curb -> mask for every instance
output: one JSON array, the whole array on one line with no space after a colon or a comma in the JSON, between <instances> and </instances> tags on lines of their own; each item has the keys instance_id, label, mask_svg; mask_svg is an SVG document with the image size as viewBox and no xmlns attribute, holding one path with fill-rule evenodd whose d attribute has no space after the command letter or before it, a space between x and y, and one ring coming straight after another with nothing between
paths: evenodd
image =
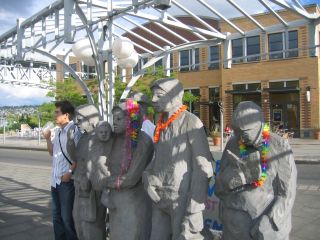
<instances>
[{"instance_id":1,"label":"curb","mask_svg":"<svg viewBox=\"0 0 320 240\"><path fill-rule=\"evenodd\" d=\"M319 156L300 156L296 156L295 159L295 163L298 164L320 164L320 161ZM22 146L4 145L0 145L0 149L12 149L21 150L38 151L42 151L46 152L47 150L46 148L42 147L36 147ZM306 160L306 158L309 158L309 160ZM211 152L213 152L212 149ZM215 150L214 152L216 152Z\"/></svg>"},{"instance_id":2,"label":"curb","mask_svg":"<svg viewBox=\"0 0 320 240\"><path fill-rule=\"evenodd\" d=\"M10 149L23 150L38 151L47 151L47 149L46 148L38 147L21 146L17 146L5 145L0 145L0 149Z\"/></svg>"}]
</instances>

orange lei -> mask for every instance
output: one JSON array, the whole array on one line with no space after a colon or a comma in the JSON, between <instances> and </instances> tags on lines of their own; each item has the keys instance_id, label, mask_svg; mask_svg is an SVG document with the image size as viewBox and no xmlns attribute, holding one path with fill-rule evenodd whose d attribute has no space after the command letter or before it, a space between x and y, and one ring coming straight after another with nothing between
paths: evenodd
<instances>
[{"instance_id":1,"label":"orange lei","mask_svg":"<svg viewBox=\"0 0 320 240\"><path fill-rule=\"evenodd\" d=\"M187 108L187 106L186 105L182 105L179 109L179 110L174 113L168 120L167 122L163 123L162 124L163 118L163 113L160 117L160 118L157 123L154 138L154 142L157 143L159 141L161 132L162 131L168 127L173 121L177 119L181 112L185 111Z\"/></svg>"}]
</instances>

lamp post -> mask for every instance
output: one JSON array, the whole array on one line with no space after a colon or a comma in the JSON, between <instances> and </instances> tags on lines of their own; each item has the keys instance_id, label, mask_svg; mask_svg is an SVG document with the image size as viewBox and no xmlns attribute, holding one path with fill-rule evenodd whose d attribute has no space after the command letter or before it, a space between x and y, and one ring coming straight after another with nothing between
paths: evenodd
<instances>
[{"instance_id":1,"label":"lamp post","mask_svg":"<svg viewBox=\"0 0 320 240\"><path fill-rule=\"evenodd\" d=\"M40 145L41 137L41 120L40 122L41 118L41 114L38 110L38 145Z\"/></svg>"},{"instance_id":2,"label":"lamp post","mask_svg":"<svg viewBox=\"0 0 320 240\"><path fill-rule=\"evenodd\" d=\"M5 144L6 139L5 135L6 127L6 117L4 113L3 115L0 119L1 121L0 122L3 127L3 144Z\"/></svg>"},{"instance_id":3,"label":"lamp post","mask_svg":"<svg viewBox=\"0 0 320 240\"><path fill-rule=\"evenodd\" d=\"M218 105L220 109L220 128L221 140L220 151L223 152L224 146L224 133L223 128L224 130L224 126L223 111L224 113L223 103L224 102L220 101L219 100Z\"/></svg>"}]
</instances>

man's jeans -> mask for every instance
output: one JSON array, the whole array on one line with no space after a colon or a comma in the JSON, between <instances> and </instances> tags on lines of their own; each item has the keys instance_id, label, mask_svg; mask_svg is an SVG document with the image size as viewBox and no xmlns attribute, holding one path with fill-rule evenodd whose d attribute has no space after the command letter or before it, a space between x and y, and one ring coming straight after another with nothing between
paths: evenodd
<instances>
[{"instance_id":1,"label":"man's jeans","mask_svg":"<svg viewBox=\"0 0 320 240\"><path fill-rule=\"evenodd\" d=\"M52 204L53 224L54 230L55 240L78 240L76 233L72 213L74 201L74 197L75 193L73 179L68 182L61 182L61 184L56 186L56 188L51 187L52 200Z\"/></svg>"}]
</instances>

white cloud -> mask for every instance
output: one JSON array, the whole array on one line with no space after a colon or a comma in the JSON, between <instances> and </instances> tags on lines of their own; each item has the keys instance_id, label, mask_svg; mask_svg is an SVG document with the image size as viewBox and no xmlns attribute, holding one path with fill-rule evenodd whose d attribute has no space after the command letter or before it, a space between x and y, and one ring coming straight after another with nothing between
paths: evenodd
<instances>
[{"instance_id":1,"label":"white cloud","mask_svg":"<svg viewBox=\"0 0 320 240\"><path fill-rule=\"evenodd\" d=\"M46 95L48 91L44 89L34 88L23 86L1 85L0 86L0 106L8 106L29 105L37 105L42 103L51 101L52 99L48 97L46 97Z\"/></svg>"}]
</instances>

